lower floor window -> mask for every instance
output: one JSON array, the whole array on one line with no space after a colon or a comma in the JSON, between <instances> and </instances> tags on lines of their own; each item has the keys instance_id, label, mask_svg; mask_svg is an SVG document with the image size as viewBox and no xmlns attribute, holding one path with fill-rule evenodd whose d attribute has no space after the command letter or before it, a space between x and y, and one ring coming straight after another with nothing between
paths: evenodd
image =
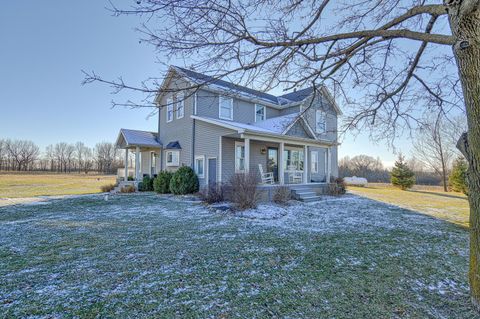
<instances>
[{"instance_id":1,"label":"lower floor window","mask_svg":"<svg viewBox=\"0 0 480 319\"><path fill-rule=\"evenodd\" d=\"M235 145L235 168L236 172L244 172L245 170L245 147L243 142L236 142Z\"/></svg>"},{"instance_id":2,"label":"lower floor window","mask_svg":"<svg viewBox=\"0 0 480 319\"><path fill-rule=\"evenodd\" d=\"M179 166L179 151L167 151L166 154L166 165L169 166Z\"/></svg>"},{"instance_id":3,"label":"lower floor window","mask_svg":"<svg viewBox=\"0 0 480 319\"><path fill-rule=\"evenodd\" d=\"M291 149L287 150L284 150L284 167L285 167L287 171L295 171L293 170L303 171L304 165L304 151L302 150L298 150Z\"/></svg>"},{"instance_id":4,"label":"lower floor window","mask_svg":"<svg viewBox=\"0 0 480 319\"><path fill-rule=\"evenodd\" d=\"M318 152L316 151L312 151L311 154L311 172L314 173L318 173Z\"/></svg>"},{"instance_id":5,"label":"lower floor window","mask_svg":"<svg viewBox=\"0 0 480 319\"><path fill-rule=\"evenodd\" d=\"M198 177L200 178L204 178L205 164L205 157L203 156L196 156L195 159L195 171Z\"/></svg>"}]
</instances>

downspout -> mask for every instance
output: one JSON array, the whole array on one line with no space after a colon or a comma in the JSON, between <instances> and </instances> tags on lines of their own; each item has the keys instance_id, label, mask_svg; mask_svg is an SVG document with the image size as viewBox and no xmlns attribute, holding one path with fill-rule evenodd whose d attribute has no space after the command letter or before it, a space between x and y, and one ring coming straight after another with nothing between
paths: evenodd
<instances>
[{"instance_id":1,"label":"downspout","mask_svg":"<svg viewBox=\"0 0 480 319\"><path fill-rule=\"evenodd\" d=\"M196 121L197 120L193 119L192 127L192 131L191 158L191 168L195 170L195 145L196 125ZM195 91L194 95L193 108L192 113L195 115L197 115L197 94Z\"/></svg>"}]
</instances>

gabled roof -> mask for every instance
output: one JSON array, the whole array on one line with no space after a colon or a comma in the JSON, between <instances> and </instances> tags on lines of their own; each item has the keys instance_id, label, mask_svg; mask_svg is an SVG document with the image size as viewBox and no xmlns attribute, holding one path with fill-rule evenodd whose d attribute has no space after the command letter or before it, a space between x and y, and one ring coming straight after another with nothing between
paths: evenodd
<instances>
[{"instance_id":1,"label":"gabled roof","mask_svg":"<svg viewBox=\"0 0 480 319\"><path fill-rule=\"evenodd\" d=\"M215 85L223 88L229 90L237 91L243 93L262 99L264 99L272 103L277 104L278 100L276 96L242 86L233 84L233 83L218 79L208 75L203 74L190 70L176 66L173 66L173 68L183 75L194 81L197 84L204 84Z\"/></svg>"},{"instance_id":2,"label":"gabled roof","mask_svg":"<svg viewBox=\"0 0 480 319\"><path fill-rule=\"evenodd\" d=\"M192 86L198 86L202 85L212 90L222 91L241 96L248 100L252 100L258 103L265 103L275 108L282 109L294 105L300 104L314 93L314 88L312 87L277 96L232 83L224 80L218 79L212 76L200 73L184 68L176 66L170 66L167 77L164 80L157 96L154 102L159 103L161 97L167 90L167 88L171 79L175 73L188 80ZM333 105L335 110L341 115L341 112L338 106L326 87L322 86L316 91L321 93Z\"/></svg>"},{"instance_id":3,"label":"gabled roof","mask_svg":"<svg viewBox=\"0 0 480 319\"><path fill-rule=\"evenodd\" d=\"M158 139L158 134L153 132L125 129L122 128L117 139L116 145L122 147L140 146L147 147L158 148L163 147L161 143Z\"/></svg>"},{"instance_id":4,"label":"gabled roof","mask_svg":"<svg viewBox=\"0 0 480 319\"><path fill-rule=\"evenodd\" d=\"M165 149L167 150L172 149L182 149L179 142L177 141L172 141L174 142L170 142L166 145Z\"/></svg>"}]
</instances>

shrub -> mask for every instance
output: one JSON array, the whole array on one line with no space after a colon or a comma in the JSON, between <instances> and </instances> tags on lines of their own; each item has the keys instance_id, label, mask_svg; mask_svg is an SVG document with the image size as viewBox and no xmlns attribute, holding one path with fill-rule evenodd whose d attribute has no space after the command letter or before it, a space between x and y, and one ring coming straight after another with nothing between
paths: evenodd
<instances>
[{"instance_id":1,"label":"shrub","mask_svg":"<svg viewBox=\"0 0 480 319\"><path fill-rule=\"evenodd\" d=\"M336 178L333 182L328 185L328 194L331 195L335 196L344 195L346 192L346 184L343 178Z\"/></svg>"},{"instance_id":2,"label":"shrub","mask_svg":"<svg viewBox=\"0 0 480 319\"><path fill-rule=\"evenodd\" d=\"M147 175L143 177L143 181L140 183L139 184L138 189L139 187L139 191L153 191L154 188L153 187L154 179Z\"/></svg>"},{"instance_id":3,"label":"shrub","mask_svg":"<svg viewBox=\"0 0 480 319\"><path fill-rule=\"evenodd\" d=\"M288 187L284 186L280 186L275 188L272 199L274 203L282 205L286 205L291 198L291 191Z\"/></svg>"},{"instance_id":4,"label":"shrub","mask_svg":"<svg viewBox=\"0 0 480 319\"><path fill-rule=\"evenodd\" d=\"M405 161L403 156L400 154L398 159L395 163L395 165L391 172L391 184L403 190L410 188L415 184L415 177L414 173L407 165Z\"/></svg>"},{"instance_id":5,"label":"shrub","mask_svg":"<svg viewBox=\"0 0 480 319\"><path fill-rule=\"evenodd\" d=\"M106 184L108 185L103 185L100 187L102 192L109 192L113 190L116 186L115 184Z\"/></svg>"},{"instance_id":6,"label":"shrub","mask_svg":"<svg viewBox=\"0 0 480 319\"><path fill-rule=\"evenodd\" d=\"M182 166L174 173L170 181L170 190L173 194L178 195L192 194L198 191L199 187L198 177L197 176L191 167Z\"/></svg>"},{"instance_id":7,"label":"shrub","mask_svg":"<svg viewBox=\"0 0 480 319\"><path fill-rule=\"evenodd\" d=\"M218 203L223 201L224 199L224 190L222 185L215 184L211 184L201 190L200 189L199 195L202 201L208 204Z\"/></svg>"},{"instance_id":8,"label":"shrub","mask_svg":"<svg viewBox=\"0 0 480 319\"><path fill-rule=\"evenodd\" d=\"M231 199L236 208L242 210L256 208L258 202L259 196L257 186L257 179L255 175L251 173L247 174L240 173L232 176L229 182L229 186L231 187Z\"/></svg>"},{"instance_id":9,"label":"shrub","mask_svg":"<svg viewBox=\"0 0 480 319\"><path fill-rule=\"evenodd\" d=\"M449 185L452 191L461 192L468 195L467 176L467 172L468 166L466 161L462 158L458 158L455 162L452 169L451 173L449 177Z\"/></svg>"},{"instance_id":10,"label":"shrub","mask_svg":"<svg viewBox=\"0 0 480 319\"><path fill-rule=\"evenodd\" d=\"M170 193L170 182L173 175L171 172L165 171L161 171L154 180L153 183L153 187L155 192L162 194Z\"/></svg>"},{"instance_id":11,"label":"shrub","mask_svg":"<svg viewBox=\"0 0 480 319\"><path fill-rule=\"evenodd\" d=\"M120 190L121 193L134 193L135 191L135 186L131 185L125 185L127 186L123 186Z\"/></svg>"},{"instance_id":12,"label":"shrub","mask_svg":"<svg viewBox=\"0 0 480 319\"><path fill-rule=\"evenodd\" d=\"M127 181L134 181L135 180L133 176L128 176L127 179Z\"/></svg>"}]
</instances>

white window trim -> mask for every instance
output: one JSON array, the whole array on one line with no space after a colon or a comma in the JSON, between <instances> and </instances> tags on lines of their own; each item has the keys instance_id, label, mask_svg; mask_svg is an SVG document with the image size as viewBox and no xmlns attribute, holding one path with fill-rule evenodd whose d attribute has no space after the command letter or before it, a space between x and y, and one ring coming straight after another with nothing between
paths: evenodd
<instances>
[{"instance_id":1,"label":"white window trim","mask_svg":"<svg viewBox=\"0 0 480 319\"><path fill-rule=\"evenodd\" d=\"M326 133L327 129L327 115L325 111L323 110L316 110L315 117L315 132L318 134L322 134ZM318 119L320 113L322 117L323 115L324 122L324 126L323 130L319 129L318 124Z\"/></svg>"},{"instance_id":2,"label":"white window trim","mask_svg":"<svg viewBox=\"0 0 480 319\"><path fill-rule=\"evenodd\" d=\"M202 156L195 156L194 161L195 173L197 174L198 178L205 178L205 155L200 155ZM202 172L204 173L200 174L198 173L197 164L197 160L201 160L203 161L202 168Z\"/></svg>"},{"instance_id":3,"label":"white window trim","mask_svg":"<svg viewBox=\"0 0 480 319\"><path fill-rule=\"evenodd\" d=\"M168 123L173 121L175 115L173 114L175 113L174 110L173 100L172 98L168 98L167 101L166 118L166 122ZM169 113L170 109L172 113L172 117L169 119Z\"/></svg>"},{"instance_id":4,"label":"white window trim","mask_svg":"<svg viewBox=\"0 0 480 319\"><path fill-rule=\"evenodd\" d=\"M195 92L194 95L194 115L197 115L197 109L198 99L197 92Z\"/></svg>"},{"instance_id":5,"label":"white window trim","mask_svg":"<svg viewBox=\"0 0 480 319\"><path fill-rule=\"evenodd\" d=\"M183 118L185 113L185 97L184 93L181 93L177 94L175 106L176 106L176 118L179 119ZM181 104L182 108L181 117L179 111L180 107L179 107Z\"/></svg>"},{"instance_id":6,"label":"white window trim","mask_svg":"<svg viewBox=\"0 0 480 319\"><path fill-rule=\"evenodd\" d=\"M245 172L245 153L244 156L244 169L242 170L239 169L239 166L237 160L237 148L238 146L242 146L245 147L245 143L244 142L240 142L236 141L235 144L234 152L235 170L236 173L241 173Z\"/></svg>"},{"instance_id":7,"label":"white window trim","mask_svg":"<svg viewBox=\"0 0 480 319\"><path fill-rule=\"evenodd\" d=\"M310 157L311 163L311 173L318 173L318 160L319 158L318 153L319 155L318 151L311 151ZM315 158L315 162L314 160Z\"/></svg>"},{"instance_id":8,"label":"white window trim","mask_svg":"<svg viewBox=\"0 0 480 319\"><path fill-rule=\"evenodd\" d=\"M178 167L179 165L180 155L180 151L168 150L167 150L165 155L166 165L168 167ZM172 159L174 159L174 154L176 154L176 161L169 162L168 160L168 156L170 152L172 155Z\"/></svg>"},{"instance_id":9,"label":"white window trim","mask_svg":"<svg viewBox=\"0 0 480 319\"><path fill-rule=\"evenodd\" d=\"M254 118L256 123L257 121L257 109L258 107L262 107L263 109L263 120L261 121L265 121L267 119L266 114L266 106L264 105L259 104L255 104L254 111Z\"/></svg>"},{"instance_id":10,"label":"white window trim","mask_svg":"<svg viewBox=\"0 0 480 319\"><path fill-rule=\"evenodd\" d=\"M303 148L293 147L284 147L284 151L297 151L303 153L303 160L304 166L302 170L297 170L300 172L304 172L305 166L305 161L307 160L305 154L304 150ZM283 165L285 166L284 171L287 172L293 172L286 166L288 165ZM284 161L286 162L288 161L287 157L284 156Z\"/></svg>"},{"instance_id":11,"label":"white window trim","mask_svg":"<svg viewBox=\"0 0 480 319\"><path fill-rule=\"evenodd\" d=\"M233 119L233 98L229 98L224 96L219 96L219 101L218 110L219 118L221 119L228 120L232 121ZM222 100L229 100L230 102L231 110L230 115L231 113L231 117L230 118L226 117L222 117L221 110Z\"/></svg>"}]
</instances>

